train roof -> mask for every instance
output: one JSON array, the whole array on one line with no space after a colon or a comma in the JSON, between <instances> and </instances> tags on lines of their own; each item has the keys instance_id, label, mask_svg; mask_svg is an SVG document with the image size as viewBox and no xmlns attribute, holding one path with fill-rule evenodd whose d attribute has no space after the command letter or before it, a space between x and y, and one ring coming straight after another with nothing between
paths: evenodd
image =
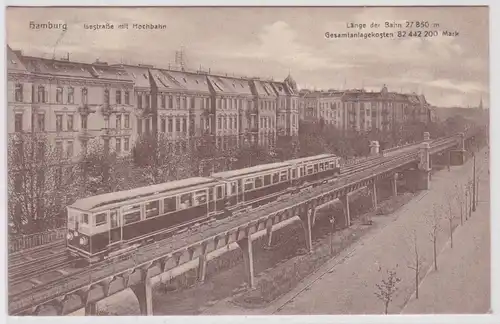
<instances>
[{"instance_id":1,"label":"train roof","mask_svg":"<svg viewBox=\"0 0 500 324\"><path fill-rule=\"evenodd\" d=\"M172 191L178 191L183 188L187 190L195 186L216 182L216 179L201 177L194 177L191 178L143 187L133 189L124 191L113 192L85 198L78 200L73 204L70 207L88 211L92 210L92 209L118 203L124 201L132 200L143 197L151 196L160 193Z\"/></svg>"},{"instance_id":2,"label":"train roof","mask_svg":"<svg viewBox=\"0 0 500 324\"><path fill-rule=\"evenodd\" d=\"M259 165L243 169L227 171L212 174L212 177L216 178L220 178L227 179L243 176L250 174L268 171L290 166L288 162L278 162L276 163L272 163Z\"/></svg>"},{"instance_id":3,"label":"train roof","mask_svg":"<svg viewBox=\"0 0 500 324\"><path fill-rule=\"evenodd\" d=\"M286 161L289 163L294 164L311 161L323 159L328 158L332 158L337 157L333 154L322 154L318 155L312 156L307 157L299 158L292 160Z\"/></svg>"}]
</instances>

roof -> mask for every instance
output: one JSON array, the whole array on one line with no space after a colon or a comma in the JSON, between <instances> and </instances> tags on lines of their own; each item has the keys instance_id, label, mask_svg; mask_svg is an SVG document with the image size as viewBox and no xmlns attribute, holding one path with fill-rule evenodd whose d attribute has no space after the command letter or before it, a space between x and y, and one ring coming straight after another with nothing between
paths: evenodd
<instances>
[{"instance_id":1,"label":"roof","mask_svg":"<svg viewBox=\"0 0 500 324\"><path fill-rule=\"evenodd\" d=\"M219 76L214 76L208 75L207 78L211 84L214 92L218 94L240 94L247 95L251 96L252 94L251 88L248 80L243 79L239 78L235 78Z\"/></svg>"},{"instance_id":2,"label":"roof","mask_svg":"<svg viewBox=\"0 0 500 324\"><path fill-rule=\"evenodd\" d=\"M165 73L162 69L158 69L152 68L149 70L154 79L154 81L157 87L160 91L173 90L184 90L184 87L177 81L169 75Z\"/></svg>"},{"instance_id":3,"label":"roof","mask_svg":"<svg viewBox=\"0 0 500 324\"><path fill-rule=\"evenodd\" d=\"M304 162L312 161L321 159L332 158L337 157L333 154L321 154L319 155L311 156L307 157L299 158L292 160L286 162L293 164L296 164Z\"/></svg>"},{"instance_id":4,"label":"roof","mask_svg":"<svg viewBox=\"0 0 500 324\"><path fill-rule=\"evenodd\" d=\"M253 80L254 88L256 92L255 94L260 97L266 98L273 98L277 97L277 94L271 85L271 83L266 81L257 80Z\"/></svg>"},{"instance_id":5,"label":"roof","mask_svg":"<svg viewBox=\"0 0 500 324\"><path fill-rule=\"evenodd\" d=\"M26 67L21 61L17 54L8 46L7 47L7 70L9 71L28 72L27 68Z\"/></svg>"},{"instance_id":6,"label":"roof","mask_svg":"<svg viewBox=\"0 0 500 324\"><path fill-rule=\"evenodd\" d=\"M91 64L68 61L47 59L35 57L23 56L21 59L29 71L35 73L36 73L74 77L78 77L93 78L93 75L89 71Z\"/></svg>"},{"instance_id":7,"label":"roof","mask_svg":"<svg viewBox=\"0 0 500 324\"><path fill-rule=\"evenodd\" d=\"M186 190L191 187L202 184L207 184L215 181L215 179L199 177L195 177L186 179L158 184L150 186L136 188L130 190L108 193L80 199L70 206L71 207L83 210L91 210L98 207L122 201L132 200L137 198L150 196L159 193L177 190L185 188Z\"/></svg>"},{"instance_id":8,"label":"roof","mask_svg":"<svg viewBox=\"0 0 500 324\"><path fill-rule=\"evenodd\" d=\"M126 81L132 82L133 80L132 76L123 68L119 66L110 66L106 64L97 64L95 63L90 66L90 73L96 77L106 79Z\"/></svg>"},{"instance_id":9,"label":"roof","mask_svg":"<svg viewBox=\"0 0 500 324\"><path fill-rule=\"evenodd\" d=\"M162 70L163 74L172 82L177 84L185 90L189 91L193 91L209 93L210 92L209 87L207 82L207 78L205 74L200 74L180 71Z\"/></svg>"},{"instance_id":10,"label":"roof","mask_svg":"<svg viewBox=\"0 0 500 324\"><path fill-rule=\"evenodd\" d=\"M263 172L281 168L290 166L288 162L279 162L275 163L272 163L259 165L243 169L227 171L212 174L212 177L217 178L229 179L231 178L238 177L254 173Z\"/></svg>"},{"instance_id":11,"label":"roof","mask_svg":"<svg viewBox=\"0 0 500 324\"><path fill-rule=\"evenodd\" d=\"M145 88L150 88L151 86L149 78L149 69L150 68L141 66L123 65L123 67L130 76L136 87Z\"/></svg>"},{"instance_id":12,"label":"roof","mask_svg":"<svg viewBox=\"0 0 500 324\"><path fill-rule=\"evenodd\" d=\"M281 82L271 82L271 84L273 88L278 95L279 96L285 96L289 95L289 93L285 83Z\"/></svg>"}]
</instances>

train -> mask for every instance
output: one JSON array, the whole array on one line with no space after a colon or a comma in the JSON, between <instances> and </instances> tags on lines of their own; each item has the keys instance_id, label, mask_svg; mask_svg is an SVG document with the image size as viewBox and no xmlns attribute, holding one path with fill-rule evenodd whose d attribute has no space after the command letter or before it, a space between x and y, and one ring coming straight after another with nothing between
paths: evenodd
<instances>
[{"instance_id":1,"label":"train","mask_svg":"<svg viewBox=\"0 0 500 324\"><path fill-rule=\"evenodd\" d=\"M99 261L120 254L187 228L192 225L212 219L221 219L235 215L238 211L249 207L254 208L275 201L282 195L309 186L323 183L340 175L340 158L332 154L323 154L281 162L264 164L242 169L214 173L207 177L196 177L122 191L98 195L80 199L67 207L67 246L71 254L93 262Z\"/></svg>"}]
</instances>

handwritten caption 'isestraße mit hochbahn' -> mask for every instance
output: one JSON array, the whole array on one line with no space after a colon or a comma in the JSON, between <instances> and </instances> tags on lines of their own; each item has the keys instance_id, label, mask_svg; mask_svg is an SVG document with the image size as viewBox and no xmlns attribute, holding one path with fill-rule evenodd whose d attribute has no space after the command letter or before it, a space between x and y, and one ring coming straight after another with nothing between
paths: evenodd
<instances>
[{"instance_id":1,"label":"handwritten caption 'isestra\u00dfe mit hochbahn'","mask_svg":"<svg viewBox=\"0 0 500 324\"><path fill-rule=\"evenodd\" d=\"M340 32L333 32L329 31L325 32L325 38L330 39L367 39L376 38L382 39L387 38L391 39L417 37L421 38L444 37L457 37L460 35L459 31L442 29L439 23L426 21L407 21L402 21L404 22L386 21L381 23L375 22L368 23L347 22L345 26L347 29ZM369 27L370 31L366 31Z\"/></svg>"}]
</instances>

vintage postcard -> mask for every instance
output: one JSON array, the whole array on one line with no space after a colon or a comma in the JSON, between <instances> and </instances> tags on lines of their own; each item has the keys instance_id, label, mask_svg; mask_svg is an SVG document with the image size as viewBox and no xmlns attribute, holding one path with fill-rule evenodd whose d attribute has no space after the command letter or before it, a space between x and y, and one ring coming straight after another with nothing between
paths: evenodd
<instances>
[{"instance_id":1,"label":"vintage postcard","mask_svg":"<svg viewBox=\"0 0 500 324\"><path fill-rule=\"evenodd\" d=\"M489 10L488 6L332 7L7 7L6 12L6 60L8 197L8 312L10 316L207 315L491 314L490 290L489 37Z\"/></svg>"}]
</instances>

